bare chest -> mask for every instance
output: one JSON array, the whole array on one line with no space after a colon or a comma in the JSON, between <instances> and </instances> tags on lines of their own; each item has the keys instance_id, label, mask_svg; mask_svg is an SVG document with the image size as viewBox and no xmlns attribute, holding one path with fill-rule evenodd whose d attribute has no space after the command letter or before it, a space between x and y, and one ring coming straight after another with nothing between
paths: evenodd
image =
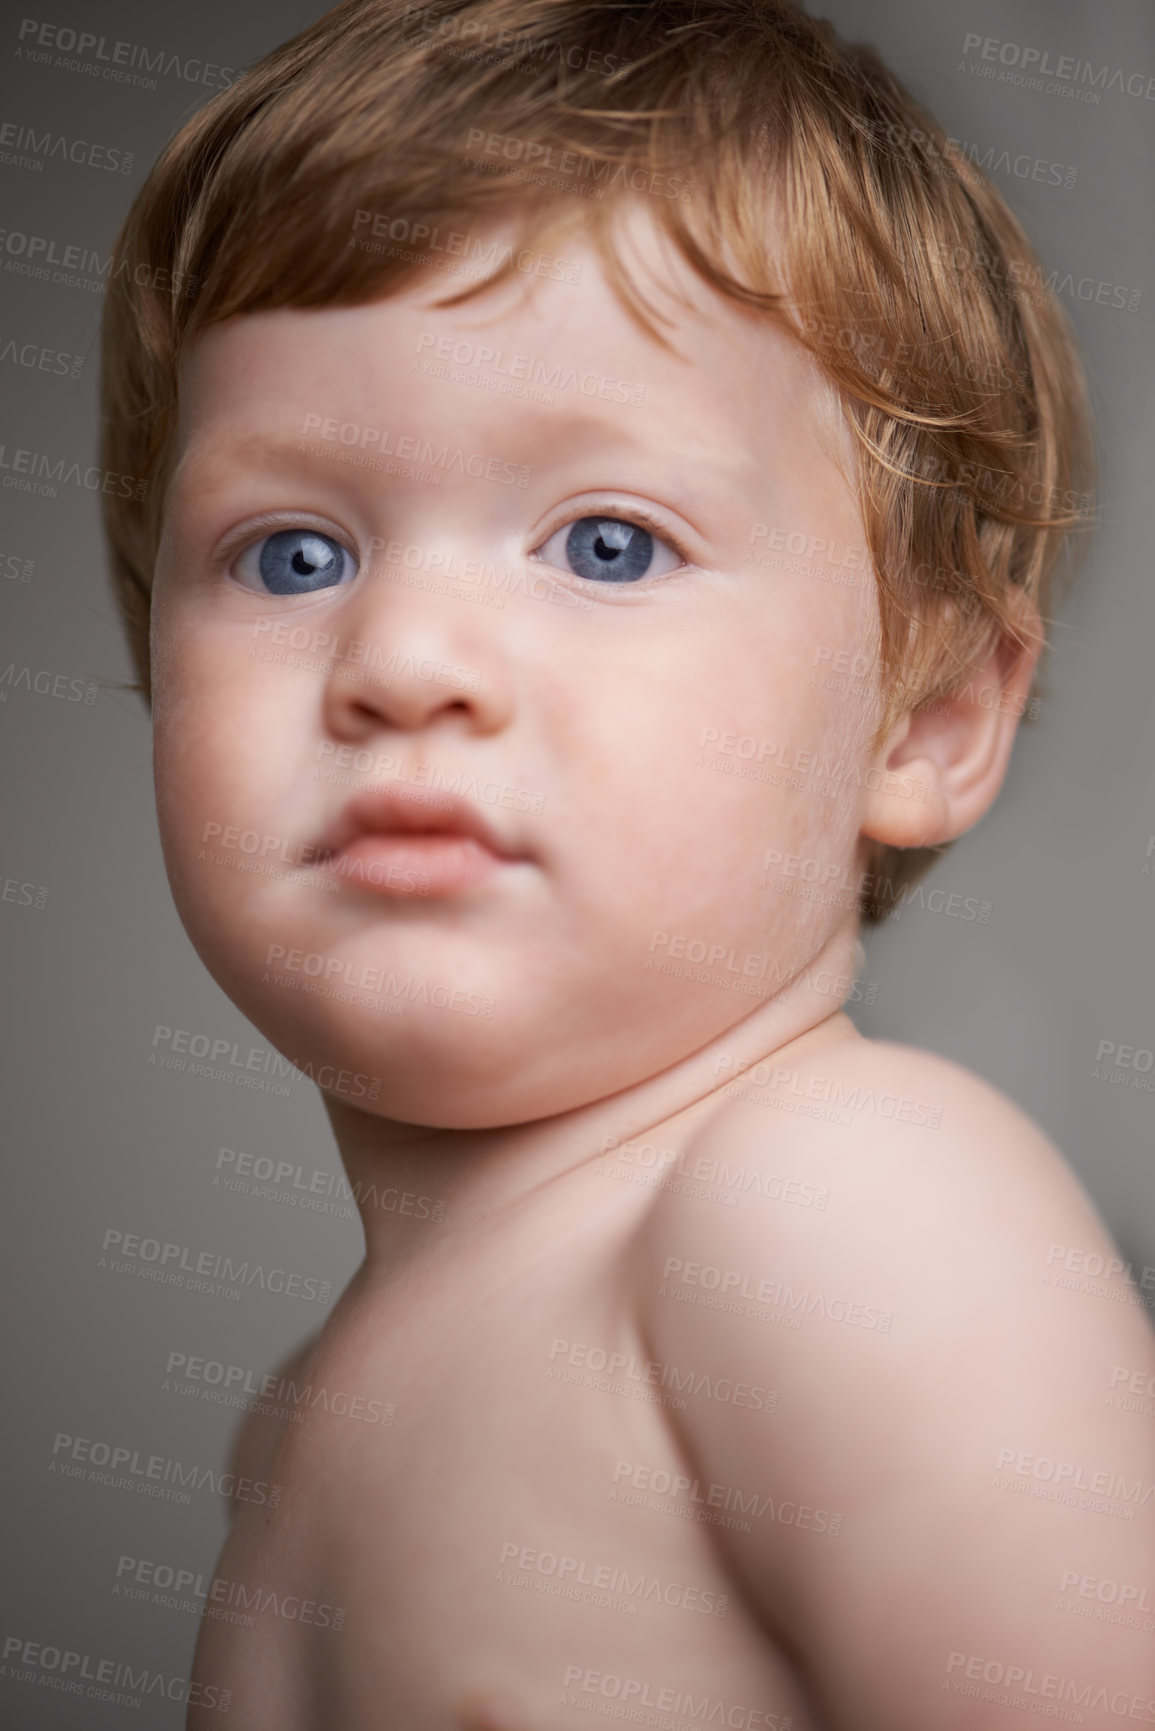
<instances>
[{"instance_id":1,"label":"bare chest","mask_svg":"<svg viewBox=\"0 0 1155 1731\"><path fill-rule=\"evenodd\" d=\"M401 1725L416 1731L532 1731L588 1723L588 1712L688 1730L713 1724L805 1730L811 1723L789 1663L735 1588L718 1541L723 1524L758 1518L742 1488L703 1482L680 1445L675 1413L690 1400L714 1397L707 1367L654 1365L608 1270L601 1279L540 1265L533 1276L474 1288L431 1284L383 1307L368 1295L352 1308L310 1368L269 1476L280 1486L275 1506L242 1509L217 1572L247 1589L228 1606L248 1622L218 1616L205 1623L197 1658L197 1677L231 1689L238 1714L257 1731L360 1731ZM746 1392L752 1423L759 1420L756 1393Z\"/></svg>"}]
</instances>

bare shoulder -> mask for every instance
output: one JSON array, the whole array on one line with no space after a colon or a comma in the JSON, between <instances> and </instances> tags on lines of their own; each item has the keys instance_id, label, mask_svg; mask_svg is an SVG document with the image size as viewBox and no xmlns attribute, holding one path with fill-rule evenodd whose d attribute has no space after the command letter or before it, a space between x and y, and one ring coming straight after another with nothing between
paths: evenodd
<instances>
[{"instance_id":1,"label":"bare shoulder","mask_svg":"<svg viewBox=\"0 0 1155 1731\"><path fill-rule=\"evenodd\" d=\"M969 1680L1013 1663L1023 1674L1116 1679L1155 1714L1151 1651L1127 1622L1079 1621L1078 1582L1109 1580L1136 1594L1147 1577L1155 1512L1155 1461L1149 1429L1121 1394L1137 1386L1155 1391L1155 1346L1142 1271L1129 1271L1080 1182L1045 1135L1004 1095L956 1065L922 1051L852 1037L801 1047L745 1074L670 1173L639 1233L632 1273L639 1325L651 1356L669 1369L668 1384L699 1394L669 1415L700 1475L762 1516L718 1537L769 1626L805 1658L831 1726L908 1731L1005 1723ZM1100 1280L1073 1278L1071 1268L1096 1269Z\"/></svg>"},{"instance_id":2,"label":"bare shoulder","mask_svg":"<svg viewBox=\"0 0 1155 1731\"><path fill-rule=\"evenodd\" d=\"M946 1271L1047 1284L1046 1276L1075 1252L1118 1258L1106 1228L1073 1169L1039 1127L1002 1092L956 1063L913 1047L852 1036L808 1047L803 1043L747 1070L727 1086L723 1103L690 1145L646 1222L647 1242L656 1251L679 1232L708 1242L761 1244L783 1255L795 1241L811 1258L835 1260L840 1267L876 1264L880 1252L897 1253L890 1282L913 1289L927 1276L940 1288Z\"/></svg>"},{"instance_id":3,"label":"bare shoulder","mask_svg":"<svg viewBox=\"0 0 1155 1731\"><path fill-rule=\"evenodd\" d=\"M687 1308L720 1313L729 1299L789 1310L794 1323L805 1319L793 1305L801 1285L813 1289L811 1315L822 1316L827 1292L868 1329L907 1320L923 1337L933 1324L945 1338L1032 1329L1039 1343L1066 1338L1074 1324L1095 1353L1151 1354L1150 1305L1155 1307L1155 1270L1130 1270L1074 1170L1036 1124L1000 1091L952 1061L915 1048L853 1036L806 1047L804 1043L744 1073L683 1155L645 1221L636 1266L638 1306L660 1334ZM1109 1284L1065 1278L1072 1270L1090 1270ZM853 1353L844 1329L826 1349Z\"/></svg>"}]
</instances>

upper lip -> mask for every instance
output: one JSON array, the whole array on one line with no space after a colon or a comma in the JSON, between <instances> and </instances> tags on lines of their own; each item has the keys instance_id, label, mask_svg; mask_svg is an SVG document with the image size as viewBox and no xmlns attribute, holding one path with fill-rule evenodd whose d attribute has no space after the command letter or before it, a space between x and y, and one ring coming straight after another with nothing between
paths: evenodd
<instances>
[{"instance_id":1,"label":"upper lip","mask_svg":"<svg viewBox=\"0 0 1155 1731\"><path fill-rule=\"evenodd\" d=\"M360 792L348 802L321 841L317 854L322 860L331 857L362 836L404 834L440 834L474 839L503 859L525 857L495 833L486 815L474 803L457 795L400 784Z\"/></svg>"}]
</instances>

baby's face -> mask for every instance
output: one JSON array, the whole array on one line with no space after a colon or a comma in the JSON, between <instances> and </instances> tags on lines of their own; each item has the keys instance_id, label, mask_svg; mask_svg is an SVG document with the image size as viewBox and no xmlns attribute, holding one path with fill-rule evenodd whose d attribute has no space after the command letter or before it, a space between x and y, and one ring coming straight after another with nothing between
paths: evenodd
<instances>
[{"instance_id":1,"label":"baby's face","mask_svg":"<svg viewBox=\"0 0 1155 1731\"><path fill-rule=\"evenodd\" d=\"M161 834L176 905L205 964L245 1014L293 1061L348 1074L332 1090L366 1106L352 1075L380 1078L370 1110L407 1121L465 1128L533 1120L614 1093L686 1057L748 1016L851 918L848 895L805 901L775 862L793 855L853 879L870 767L878 613L859 515L833 456L829 404L800 348L690 279L640 217L631 219L638 252L683 283L693 308L662 300L676 352L661 348L622 307L591 247L568 245L580 282L526 276L452 310L431 304L465 280L437 270L395 298L350 309L269 312L212 328L195 341L182 374L179 456L167 503L153 602L155 758Z\"/></svg>"}]
</instances>

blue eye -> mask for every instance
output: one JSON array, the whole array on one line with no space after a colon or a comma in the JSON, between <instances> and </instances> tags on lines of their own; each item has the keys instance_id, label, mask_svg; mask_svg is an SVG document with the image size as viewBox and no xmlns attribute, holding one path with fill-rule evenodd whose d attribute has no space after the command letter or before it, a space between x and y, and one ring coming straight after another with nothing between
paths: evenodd
<instances>
[{"instance_id":1,"label":"blue eye","mask_svg":"<svg viewBox=\"0 0 1155 1731\"><path fill-rule=\"evenodd\" d=\"M674 549L639 524L608 516L591 516L581 518L554 533L539 551L538 557L585 579L618 583L629 583L678 568L684 562Z\"/></svg>"},{"instance_id":2,"label":"blue eye","mask_svg":"<svg viewBox=\"0 0 1155 1731\"><path fill-rule=\"evenodd\" d=\"M350 581L356 574L356 567L351 555L338 541L313 529L297 528L275 532L246 548L237 561L234 573L247 588L279 595L298 595L312 593Z\"/></svg>"}]
</instances>

